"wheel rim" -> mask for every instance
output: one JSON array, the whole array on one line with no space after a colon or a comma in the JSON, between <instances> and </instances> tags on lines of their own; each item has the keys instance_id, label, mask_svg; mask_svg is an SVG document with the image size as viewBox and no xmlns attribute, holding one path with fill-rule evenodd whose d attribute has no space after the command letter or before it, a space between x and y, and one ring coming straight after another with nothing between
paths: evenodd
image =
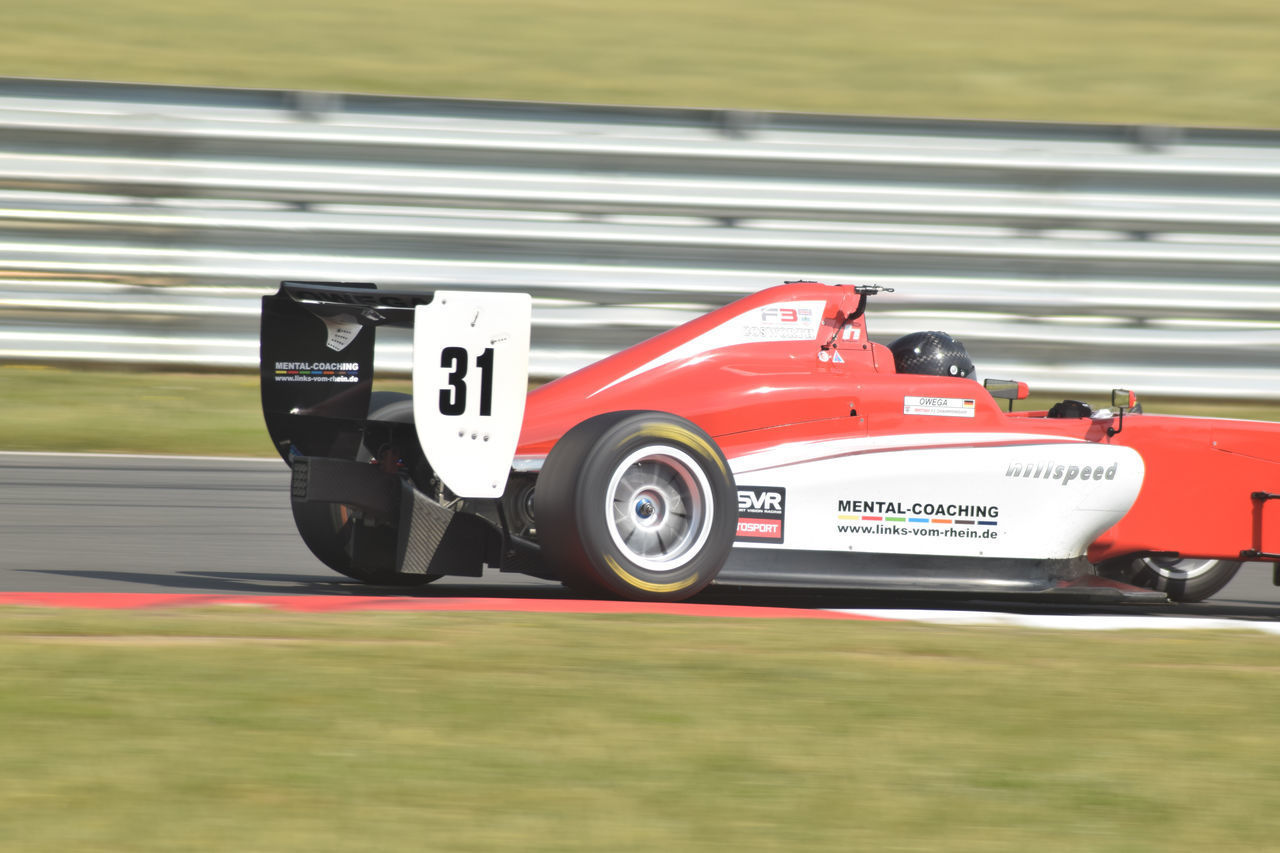
<instances>
[{"instance_id":1,"label":"wheel rim","mask_svg":"<svg viewBox=\"0 0 1280 853\"><path fill-rule=\"evenodd\" d=\"M1142 559L1143 565L1159 576L1169 580L1189 581L1202 576L1216 569L1221 562L1216 559L1184 559L1147 557Z\"/></svg>"},{"instance_id":2,"label":"wheel rim","mask_svg":"<svg viewBox=\"0 0 1280 853\"><path fill-rule=\"evenodd\" d=\"M713 504L708 478L693 458L678 448L651 445L633 452L615 470L608 489L609 502L605 509L607 527L612 541L626 559L637 566L654 572L668 572L679 568L697 555L710 534Z\"/></svg>"}]
</instances>

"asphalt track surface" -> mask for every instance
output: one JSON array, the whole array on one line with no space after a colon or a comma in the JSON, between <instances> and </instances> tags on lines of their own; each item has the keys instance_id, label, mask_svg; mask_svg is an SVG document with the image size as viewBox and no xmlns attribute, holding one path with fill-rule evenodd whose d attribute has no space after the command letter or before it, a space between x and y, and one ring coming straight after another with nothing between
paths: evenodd
<instances>
[{"instance_id":1,"label":"asphalt track surface","mask_svg":"<svg viewBox=\"0 0 1280 853\"><path fill-rule=\"evenodd\" d=\"M574 596L558 584L494 571L481 578L448 578L411 591L361 585L329 571L308 552L295 531L289 508L287 467L279 460L0 453L0 592L83 593L178 593L182 594L479 597L565 599ZM1270 565L1250 564L1219 594L1207 602L1190 605L1109 605L1028 599L967 599L945 596L713 588L693 600L704 603L814 608L992 610L1013 613L1103 613L1139 616L1157 615L1280 621L1280 588L1273 586Z\"/></svg>"}]
</instances>

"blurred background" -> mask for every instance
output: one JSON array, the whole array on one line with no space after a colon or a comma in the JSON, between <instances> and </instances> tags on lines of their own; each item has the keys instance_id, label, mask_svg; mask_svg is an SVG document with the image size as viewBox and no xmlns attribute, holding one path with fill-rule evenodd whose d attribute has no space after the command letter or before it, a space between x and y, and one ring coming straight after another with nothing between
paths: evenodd
<instances>
[{"instance_id":1,"label":"blurred background","mask_svg":"<svg viewBox=\"0 0 1280 853\"><path fill-rule=\"evenodd\" d=\"M1151 409L1280 419L1280 11L1277 0L628 0L111 0L0 1L0 449L272 456L257 399L258 300L283 278L373 281L388 287L521 289L534 294L534 373L548 379L746 293L794 278L887 285L868 317L873 339L943 328L965 341L981 376L1029 381L1040 405L1068 396L1105 406L1114 387L1134 388ZM1225 632L1068 632L867 622L441 613L270 614L238 608L75 613L5 607L0 631L0 831L5 850L1213 850L1274 849L1279 690L1274 638ZM281 463L37 457L4 459L1 536L8 588L351 595L293 536ZM1268 621L1277 615L1268 574L1251 572L1199 612ZM409 342L387 335L378 357L384 374L406 375Z\"/></svg>"},{"instance_id":2,"label":"blurred background","mask_svg":"<svg viewBox=\"0 0 1280 853\"><path fill-rule=\"evenodd\" d=\"M203 10L144 0L102 6L58 0L6 10L7 44L0 58L0 385L30 404L0 416L0 445L9 449L137 449L266 454L255 396L258 298L282 279L363 280L390 287L523 289L535 295L533 374L553 378L739 296L793 278L890 285L868 318L872 337L885 342L916 329L943 328L966 342L982 377L1027 380L1035 391L1104 403L1118 386L1184 409L1280 417L1280 83L1276 68L1280 10L1271 0L1229 0L1211 7L1187 2L795 2L788 4L446 0L432 3L224 2ZM378 352L383 375L407 374L409 341L388 336Z\"/></svg>"}]
</instances>

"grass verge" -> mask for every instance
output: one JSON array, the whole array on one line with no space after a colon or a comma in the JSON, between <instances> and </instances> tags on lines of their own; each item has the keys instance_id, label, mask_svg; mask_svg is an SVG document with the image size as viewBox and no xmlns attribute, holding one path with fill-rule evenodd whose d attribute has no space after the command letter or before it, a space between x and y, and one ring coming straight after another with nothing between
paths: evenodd
<instances>
[{"instance_id":1,"label":"grass verge","mask_svg":"<svg viewBox=\"0 0 1280 853\"><path fill-rule=\"evenodd\" d=\"M1280 91L1274 71L1280 8L1273 0L1155 0L1044 2L989 0L959 4L943 0L802 1L744 4L733 0L618 2L574 0L435 0L429 4L379 0L356 4L334 0L227 0L204 6L140 0L94 3L87 0L43 0L6 9L6 44L0 74L469 97L908 115L1280 127Z\"/></svg>"},{"instance_id":2,"label":"grass verge","mask_svg":"<svg viewBox=\"0 0 1280 853\"><path fill-rule=\"evenodd\" d=\"M0 835L10 850L658 850L1091 850L1262 849L1272 844L1280 823L1269 806L1280 768L1273 745L1280 736L1280 674L1273 638L1234 634L1080 634L891 624L492 614L368 614L312 616L218 610L108 614L9 609L0 614Z\"/></svg>"},{"instance_id":3,"label":"grass verge","mask_svg":"<svg viewBox=\"0 0 1280 853\"><path fill-rule=\"evenodd\" d=\"M274 453L262 419L257 374L185 373L79 369L40 365L0 365L0 397L7 405L0 406L0 450L67 452L101 452L269 457ZM409 391L408 380L379 382L378 389Z\"/></svg>"}]
</instances>

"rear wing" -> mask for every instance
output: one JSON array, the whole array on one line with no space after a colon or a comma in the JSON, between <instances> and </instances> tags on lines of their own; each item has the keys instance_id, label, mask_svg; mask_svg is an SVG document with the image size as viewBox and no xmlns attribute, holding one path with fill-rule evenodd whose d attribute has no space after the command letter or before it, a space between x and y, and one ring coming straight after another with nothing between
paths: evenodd
<instances>
[{"instance_id":1,"label":"rear wing","mask_svg":"<svg viewBox=\"0 0 1280 853\"><path fill-rule=\"evenodd\" d=\"M262 407L270 438L287 463L296 455L356 458L367 422L374 376L374 345L378 326L393 325L413 328L413 377L415 429L429 465L454 494L464 497L496 497L502 494L520 433L527 385L531 299L528 294L460 291L406 292L380 290L372 283L286 282L274 294L263 296L260 335L260 380Z\"/></svg>"}]
</instances>

